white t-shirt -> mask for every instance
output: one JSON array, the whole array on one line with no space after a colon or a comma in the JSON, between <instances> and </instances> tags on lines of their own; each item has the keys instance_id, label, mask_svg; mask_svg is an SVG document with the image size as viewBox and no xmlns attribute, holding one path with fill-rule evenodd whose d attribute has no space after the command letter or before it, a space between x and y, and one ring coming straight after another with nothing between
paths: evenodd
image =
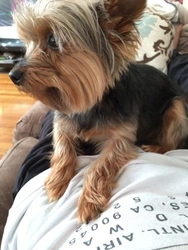
<instances>
[{"instance_id":1,"label":"white t-shirt","mask_svg":"<svg viewBox=\"0 0 188 250\"><path fill-rule=\"evenodd\" d=\"M57 250L61 249L66 250L107 250L111 249L126 250L182 249L188 250L188 150L178 150L169 152L165 155L141 152L139 158L129 163L118 176L118 187L114 189L113 194L106 211L102 213L98 219L87 224L79 224L77 218L77 203L83 184L84 174L90 166L97 156L83 156L79 157L79 167L78 172L72 180L65 193L57 202L49 203L46 194L44 186L44 181L50 170L45 171L34 178L30 181L20 190L10 211L4 233L1 250Z\"/></svg>"}]
</instances>

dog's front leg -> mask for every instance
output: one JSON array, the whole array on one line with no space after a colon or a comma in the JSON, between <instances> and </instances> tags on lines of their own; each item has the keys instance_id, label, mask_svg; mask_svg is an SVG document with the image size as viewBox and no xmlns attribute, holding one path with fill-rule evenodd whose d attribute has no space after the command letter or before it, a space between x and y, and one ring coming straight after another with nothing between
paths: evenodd
<instances>
[{"instance_id":1,"label":"dog's front leg","mask_svg":"<svg viewBox=\"0 0 188 250\"><path fill-rule=\"evenodd\" d=\"M45 182L46 190L50 201L54 201L59 199L64 193L71 179L74 177L78 163L77 160L77 154L75 148L73 137L73 131L70 130L73 128L62 119L55 122L54 126L53 135L54 151L52 154L50 163L51 165L51 171Z\"/></svg>"},{"instance_id":2,"label":"dog's front leg","mask_svg":"<svg viewBox=\"0 0 188 250\"><path fill-rule=\"evenodd\" d=\"M137 158L138 154L138 149L135 145L135 133L134 129L130 128L130 130L125 132L125 134L119 132L119 138L116 133L116 135L110 139L106 141L102 151L97 160L93 164L87 172L85 178L84 186L78 205L78 215L81 222L87 223L91 220L96 218L99 214L105 210L110 199L112 195L112 191L116 186L116 178L121 168L131 160Z\"/></svg>"}]
</instances>

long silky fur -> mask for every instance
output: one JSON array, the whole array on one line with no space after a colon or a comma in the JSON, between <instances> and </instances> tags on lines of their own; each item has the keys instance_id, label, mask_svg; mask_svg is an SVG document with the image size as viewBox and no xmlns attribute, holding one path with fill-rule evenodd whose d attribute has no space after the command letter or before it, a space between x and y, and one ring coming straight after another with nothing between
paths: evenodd
<instances>
[{"instance_id":1,"label":"long silky fur","mask_svg":"<svg viewBox=\"0 0 188 250\"><path fill-rule=\"evenodd\" d=\"M88 222L96 217L105 210L112 195L112 191L116 185L116 177L120 170L131 160L138 156L138 145L147 151L162 153L172 149L184 147L188 134L188 99L178 86L156 69L150 66L134 64L134 60L139 42L139 35L134 23L141 18L147 0L38 0L35 5L24 5L21 11L17 8L14 18L18 33L26 45L26 51L24 59L19 62L11 72L12 77L20 90L30 94L55 110L53 137L53 143L54 151L51 156L51 172L45 182L45 186L50 201L58 200L64 193L71 180L75 175L78 164L77 154L80 147L80 142L87 142L92 144L99 156L90 168L86 174L82 191L78 204L78 216L81 222ZM55 47L50 45L49 38L53 35L55 42ZM20 79L15 80L20 75Z\"/></svg>"}]
</instances>

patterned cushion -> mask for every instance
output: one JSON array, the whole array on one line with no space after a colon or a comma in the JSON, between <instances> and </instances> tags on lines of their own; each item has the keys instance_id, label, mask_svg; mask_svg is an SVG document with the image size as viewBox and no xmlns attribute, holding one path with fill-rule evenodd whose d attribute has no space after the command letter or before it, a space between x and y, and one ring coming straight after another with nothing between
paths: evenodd
<instances>
[{"instance_id":1,"label":"patterned cushion","mask_svg":"<svg viewBox=\"0 0 188 250\"><path fill-rule=\"evenodd\" d=\"M153 13L149 11L146 11L143 16L140 22L137 23L137 27L140 33L141 39L141 44L139 47L137 56L136 61L140 63L145 63L153 66L165 73L167 73L167 64L172 54L173 50L174 28L171 22L167 19L160 15Z\"/></svg>"}]
</instances>

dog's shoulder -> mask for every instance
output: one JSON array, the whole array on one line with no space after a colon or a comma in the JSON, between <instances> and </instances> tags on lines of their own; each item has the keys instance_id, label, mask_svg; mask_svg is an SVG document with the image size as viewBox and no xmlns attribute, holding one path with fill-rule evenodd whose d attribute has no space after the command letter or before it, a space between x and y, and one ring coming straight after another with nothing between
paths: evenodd
<instances>
[{"instance_id":1,"label":"dog's shoulder","mask_svg":"<svg viewBox=\"0 0 188 250\"><path fill-rule=\"evenodd\" d=\"M78 130L86 129L87 130L97 126L104 127L108 124L114 124L114 120L117 123L133 121L142 113L163 113L163 112L169 104L172 99L177 96L182 96L183 92L177 84L173 82L163 73L151 66L142 64L135 64L133 63L129 65L128 69L123 72L120 80L116 82L113 88L110 88L105 92L101 101L96 103L92 108L83 113L78 113L68 116L60 115L65 118L78 125Z\"/></svg>"}]
</instances>

